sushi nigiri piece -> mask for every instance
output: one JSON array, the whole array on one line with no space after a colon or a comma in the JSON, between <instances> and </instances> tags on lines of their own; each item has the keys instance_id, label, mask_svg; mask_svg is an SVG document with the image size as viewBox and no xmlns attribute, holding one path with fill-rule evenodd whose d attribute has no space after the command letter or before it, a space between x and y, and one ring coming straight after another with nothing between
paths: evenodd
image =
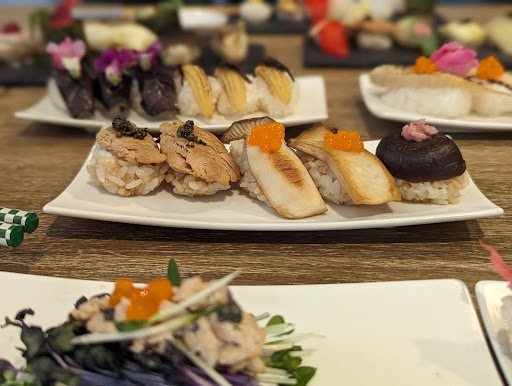
<instances>
[{"instance_id":1,"label":"sushi nigiri piece","mask_svg":"<svg viewBox=\"0 0 512 386\"><path fill-rule=\"evenodd\" d=\"M219 113L229 116L238 115L244 115L258 110L259 95L257 86L254 82L254 79L242 73L240 69L234 65L225 63L215 69L215 75L221 87L220 94L217 103L217 109Z\"/></svg>"},{"instance_id":2,"label":"sushi nigiri piece","mask_svg":"<svg viewBox=\"0 0 512 386\"><path fill-rule=\"evenodd\" d=\"M122 196L146 195L156 189L165 178L168 167L165 156L161 154L152 136L147 133L147 129L140 128L123 118L119 117L114 119L111 126L106 127L99 131L96 137L96 146L91 160L86 169L96 184L110 192Z\"/></svg>"},{"instance_id":3,"label":"sushi nigiri piece","mask_svg":"<svg viewBox=\"0 0 512 386\"><path fill-rule=\"evenodd\" d=\"M91 117L94 113L94 105L93 82L91 75L83 63L82 60L86 52L86 44L81 40L73 40L67 37L59 44L52 42L47 45L46 50L52 57L53 61L53 65L56 71L55 80L59 93L55 95L57 105L65 107L72 117L81 119Z\"/></svg>"},{"instance_id":4,"label":"sushi nigiri piece","mask_svg":"<svg viewBox=\"0 0 512 386\"><path fill-rule=\"evenodd\" d=\"M403 201L428 202L439 204L453 204L459 201L462 190L467 186L469 178L466 172L466 164L456 144L444 134L438 132L436 128L426 124L424 119L408 123L403 128L383 138L378 145L376 154L396 179Z\"/></svg>"},{"instance_id":5,"label":"sushi nigiri piece","mask_svg":"<svg viewBox=\"0 0 512 386\"><path fill-rule=\"evenodd\" d=\"M182 115L194 117L202 116L208 119L213 118L216 103L220 93L220 86L215 78L207 76L202 68L195 65L183 65L180 69L177 79L176 85L178 92L178 105Z\"/></svg>"},{"instance_id":6,"label":"sushi nigiri piece","mask_svg":"<svg viewBox=\"0 0 512 386\"><path fill-rule=\"evenodd\" d=\"M93 61L94 69L97 73L96 92L96 96L101 106L105 111L106 115L113 118L119 116L127 116L130 105L130 99L131 85L133 77L132 68L136 62L136 58L132 50L124 50L108 49L100 53L102 54Z\"/></svg>"},{"instance_id":7,"label":"sushi nigiri piece","mask_svg":"<svg viewBox=\"0 0 512 386\"><path fill-rule=\"evenodd\" d=\"M136 74L132 87L133 105L136 111L145 118L152 120L171 119L178 110L176 89L172 72L167 68L161 65L158 58L162 48L160 44L156 43L150 47L147 51L138 53L138 65L135 72Z\"/></svg>"},{"instance_id":8,"label":"sushi nigiri piece","mask_svg":"<svg viewBox=\"0 0 512 386\"><path fill-rule=\"evenodd\" d=\"M452 42L444 45L429 57L419 57L413 67L405 67L386 65L375 68L370 74L370 79L375 85L383 88L382 101L391 106L422 114L453 118L467 115L471 110L483 115L492 116L512 113L512 85L511 76L505 72L503 66L493 57L488 57L479 62L476 58L476 51L462 47L459 43Z\"/></svg>"},{"instance_id":9,"label":"sushi nigiri piece","mask_svg":"<svg viewBox=\"0 0 512 386\"><path fill-rule=\"evenodd\" d=\"M241 171L242 177L240 181L240 187L248 191L249 195L262 201L274 209L282 216L291 219L298 219L324 213L327 208L313 181L302 163L291 149L284 143L284 126L277 122L273 121L259 125L259 118L252 120L253 124L249 134L247 135L250 124L250 120L245 120L240 134L241 138L230 142L230 152ZM232 129L236 130L236 121Z\"/></svg>"},{"instance_id":10,"label":"sushi nigiri piece","mask_svg":"<svg viewBox=\"0 0 512 386\"><path fill-rule=\"evenodd\" d=\"M173 186L173 191L178 194L190 196L201 196L212 195L221 190L229 190L231 182L237 182L241 177L237 166L220 140L213 134L194 125L192 120L184 122L177 120L171 122L165 122L160 125L160 148L165 157L170 168L166 177L166 181Z\"/></svg>"},{"instance_id":11,"label":"sushi nigiri piece","mask_svg":"<svg viewBox=\"0 0 512 386\"><path fill-rule=\"evenodd\" d=\"M285 65L273 58L268 58L255 68L257 86L261 93L261 97L260 102L262 110L267 112L271 117L281 117L293 114L297 105L299 97L300 89L291 72Z\"/></svg>"},{"instance_id":12,"label":"sushi nigiri piece","mask_svg":"<svg viewBox=\"0 0 512 386\"><path fill-rule=\"evenodd\" d=\"M317 187L324 198L337 204L354 204L377 205L393 201L400 201L400 194L393 178L387 169L377 157L366 150L357 132L347 132L324 126L319 126L302 132L299 136L290 140L289 145L298 151L299 158L303 161L306 168L312 177Z\"/></svg>"}]
</instances>

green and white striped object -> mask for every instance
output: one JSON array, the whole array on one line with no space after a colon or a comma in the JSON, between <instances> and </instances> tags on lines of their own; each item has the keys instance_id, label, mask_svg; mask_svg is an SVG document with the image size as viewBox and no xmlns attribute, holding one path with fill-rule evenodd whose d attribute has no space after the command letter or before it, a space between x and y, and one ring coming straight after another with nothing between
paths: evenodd
<instances>
[{"instance_id":1,"label":"green and white striped object","mask_svg":"<svg viewBox=\"0 0 512 386\"><path fill-rule=\"evenodd\" d=\"M16 224L22 226L24 231L30 233L37 229L39 223L39 219L36 213L20 210L0 207L0 221L12 224Z\"/></svg>"},{"instance_id":2,"label":"green and white striped object","mask_svg":"<svg viewBox=\"0 0 512 386\"><path fill-rule=\"evenodd\" d=\"M23 241L24 235L23 229L21 225L18 225L0 222L0 246L6 246L15 247L19 245Z\"/></svg>"}]
</instances>

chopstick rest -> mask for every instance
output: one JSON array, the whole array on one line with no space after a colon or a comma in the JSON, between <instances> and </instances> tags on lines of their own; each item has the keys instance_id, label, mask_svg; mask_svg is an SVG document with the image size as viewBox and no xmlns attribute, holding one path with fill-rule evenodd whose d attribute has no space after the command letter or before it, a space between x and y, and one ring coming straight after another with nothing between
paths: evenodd
<instances>
[{"instance_id":1,"label":"chopstick rest","mask_svg":"<svg viewBox=\"0 0 512 386\"><path fill-rule=\"evenodd\" d=\"M24 237L23 227L20 225L6 223L0 222L0 246L4 246L15 247L19 245L23 241Z\"/></svg>"},{"instance_id":2,"label":"chopstick rest","mask_svg":"<svg viewBox=\"0 0 512 386\"><path fill-rule=\"evenodd\" d=\"M0 221L7 223L19 225L23 227L23 232L31 233L36 230L39 224L39 219L36 213L15 209L0 207Z\"/></svg>"}]
</instances>

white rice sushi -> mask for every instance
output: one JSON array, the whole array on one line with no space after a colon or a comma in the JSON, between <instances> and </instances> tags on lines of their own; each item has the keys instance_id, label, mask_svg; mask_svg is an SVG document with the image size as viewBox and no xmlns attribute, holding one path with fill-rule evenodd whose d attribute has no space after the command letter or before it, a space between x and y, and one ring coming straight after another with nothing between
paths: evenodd
<instances>
[{"instance_id":1,"label":"white rice sushi","mask_svg":"<svg viewBox=\"0 0 512 386\"><path fill-rule=\"evenodd\" d=\"M253 77L243 74L238 67L231 64L224 64L216 68L215 73L217 79L221 87L220 94L217 103L217 111L226 116L239 116L248 114L257 111L259 107L260 93Z\"/></svg>"},{"instance_id":2,"label":"white rice sushi","mask_svg":"<svg viewBox=\"0 0 512 386\"><path fill-rule=\"evenodd\" d=\"M300 93L300 88L289 69L281 63L271 57L256 67L256 84L261 93L260 108L271 116L277 118L292 115L295 111L298 104Z\"/></svg>"},{"instance_id":3,"label":"white rice sushi","mask_svg":"<svg viewBox=\"0 0 512 386\"><path fill-rule=\"evenodd\" d=\"M87 170L96 184L113 194L117 194L121 196L132 196L145 195L155 190L162 183L169 168L165 161L165 156L159 150L151 135L147 134L144 129L140 129L125 119L116 118L111 126L102 129L96 136L97 144L90 162L87 166Z\"/></svg>"},{"instance_id":4,"label":"white rice sushi","mask_svg":"<svg viewBox=\"0 0 512 386\"><path fill-rule=\"evenodd\" d=\"M474 76L463 77L443 72L438 72L430 74L416 74L411 67L403 67L388 65L376 67L370 74L370 78L373 84L382 88L381 99L387 105L400 109L427 115L450 118L467 116L472 110L482 115L493 116L512 113L512 83L506 73L498 79L491 81L483 81Z\"/></svg>"},{"instance_id":5,"label":"white rice sushi","mask_svg":"<svg viewBox=\"0 0 512 386\"><path fill-rule=\"evenodd\" d=\"M181 115L192 117L204 117L209 120L212 119L215 111L215 106L221 92L221 88L217 80L213 77L206 76L203 69L195 65L185 65L181 67L179 76L176 78L177 102Z\"/></svg>"},{"instance_id":6,"label":"white rice sushi","mask_svg":"<svg viewBox=\"0 0 512 386\"><path fill-rule=\"evenodd\" d=\"M173 193L190 196L201 196L212 195L221 190L229 190L231 182L237 182L241 177L237 166L220 140L213 134L194 125L193 121L184 122L177 120L171 122L167 122L160 125L160 143L161 151L165 154L169 168L166 178L167 182L173 186Z\"/></svg>"}]
</instances>

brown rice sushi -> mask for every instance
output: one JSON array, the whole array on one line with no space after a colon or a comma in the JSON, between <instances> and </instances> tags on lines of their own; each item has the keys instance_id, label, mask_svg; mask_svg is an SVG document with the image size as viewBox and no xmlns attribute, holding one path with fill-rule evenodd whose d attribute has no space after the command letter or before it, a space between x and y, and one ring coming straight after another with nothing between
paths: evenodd
<instances>
[{"instance_id":1,"label":"brown rice sushi","mask_svg":"<svg viewBox=\"0 0 512 386\"><path fill-rule=\"evenodd\" d=\"M299 136L289 141L290 146L296 150L299 157L303 162L320 192L325 199L338 204L352 204L377 205L400 200L400 194L392 176L379 159L364 148L364 144L359 138L359 133L355 132L339 131L333 127L319 126L302 132Z\"/></svg>"},{"instance_id":2,"label":"brown rice sushi","mask_svg":"<svg viewBox=\"0 0 512 386\"><path fill-rule=\"evenodd\" d=\"M401 131L397 131L383 138L378 145L376 152L377 157L384 163L390 172L396 179L403 201L426 202L441 204L453 204L458 202L462 191L468 184L469 178L466 172L466 164L456 144L444 134L438 132L436 128L426 124L424 119L406 124Z\"/></svg>"},{"instance_id":3,"label":"brown rice sushi","mask_svg":"<svg viewBox=\"0 0 512 386\"><path fill-rule=\"evenodd\" d=\"M110 126L99 131L96 137L96 145L90 162L87 166L87 170L96 184L110 192L122 196L146 195L156 189L165 178L168 166L165 162L166 157L160 152L152 136L147 133L146 129L137 128L134 124L123 118L115 118Z\"/></svg>"},{"instance_id":4,"label":"brown rice sushi","mask_svg":"<svg viewBox=\"0 0 512 386\"><path fill-rule=\"evenodd\" d=\"M241 171L240 187L248 192L250 196L256 198L270 206L285 218L296 219L308 217L326 212L327 208L313 181L302 163L284 141L284 126L279 123L265 117L244 120L233 124L225 138L233 139L230 143L230 152Z\"/></svg>"},{"instance_id":5,"label":"brown rice sushi","mask_svg":"<svg viewBox=\"0 0 512 386\"><path fill-rule=\"evenodd\" d=\"M173 191L178 194L190 196L199 196L212 195L221 190L229 190L231 182L237 182L241 177L237 166L220 140L213 134L194 125L192 120L184 122L177 120L171 122L167 122L160 125L160 148L165 157L170 168L166 176L166 181L173 186Z\"/></svg>"}]
</instances>

